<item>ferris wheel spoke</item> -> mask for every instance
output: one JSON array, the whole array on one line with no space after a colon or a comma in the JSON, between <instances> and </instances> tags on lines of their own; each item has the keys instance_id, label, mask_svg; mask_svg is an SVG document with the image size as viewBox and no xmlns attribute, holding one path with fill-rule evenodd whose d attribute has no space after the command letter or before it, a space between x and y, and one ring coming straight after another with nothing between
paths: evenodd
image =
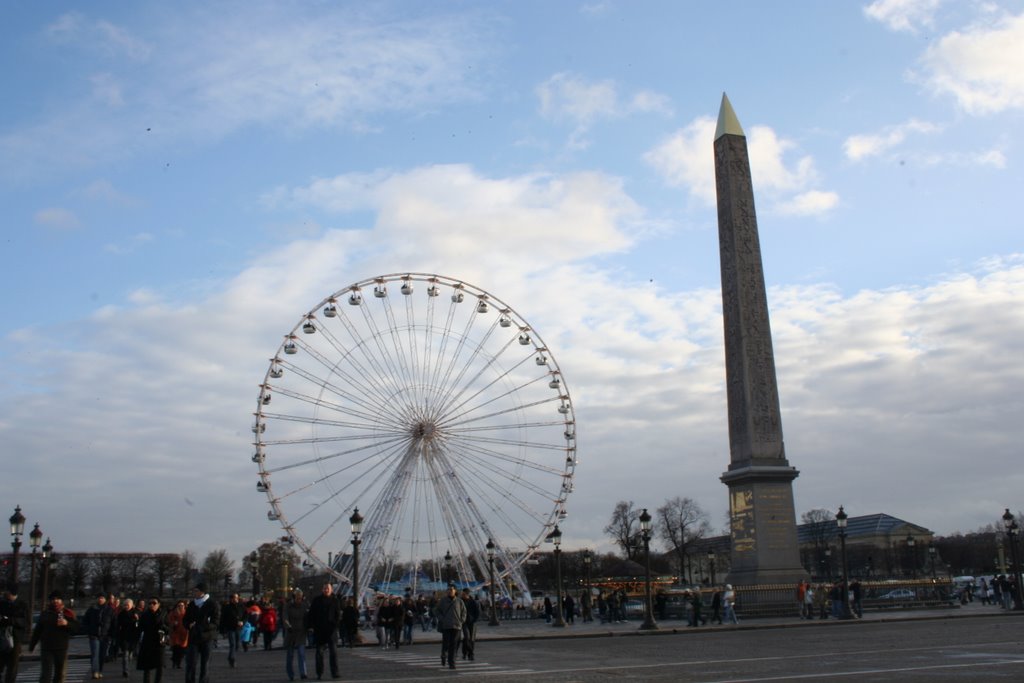
<instances>
[{"instance_id":1,"label":"ferris wheel spoke","mask_svg":"<svg viewBox=\"0 0 1024 683\"><path fill-rule=\"evenodd\" d=\"M345 372L344 379L358 387L362 387L369 391L376 388L373 379L374 375L364 371L355 358L346 348L331 332L327 326L321 326L319 336L327 342L331 350L340 354L343 358L350 357L357 372L364 380L369 380L365 386L355 377ZM296 338L296 344L304 351L305 355L320 364L328 376L336 374L336 363L332 363L320 350L313 346L312 341ZM290 367L292 371L303 376L318 385L327 381L318 379L311 371L307 371L294 363L281 363L286 367ZM378 393L379 398L384 396Z\"/></svg>"},{"instance_id":2,"label":"ferris wheel spoke","mask_svg":"<svg viewBox=\"0 0 1024 683\"><path fill-rule=\"evenodd\" d=\"M438 409L443 412L447 410L446 406L457 399L468 389L473 386L474 381L490 368L499 356L510 346L511 342L499 350L497 356L488 359L469 380L465 380L466 376L477 363L477 359L483 354L483 348L498 327L498 322L494 321L490 325L480 340L469 352L468 357L461 361L461 367L453 378L448 372L445 383L446 388L439 401ZM479 314L475 313L467 324L464 336L469 335L469 329Z\"/></svg>"},{"instance_id":3,"label":"ferris wheel spoke","mask_svg":"<svg viewBox=\"0 0 1024 683\"><path fill-rule=\"evenodd\" d=\"M266 469L267 474L271 475L326 462L366 451L370 451L366 456L346 466L351 469L357 467L383 455L386 447L401 443L406 439L398 438L383 442L379 441L361 446L295 462L288 463L277 467Z\"/></svg>"},{"instance_id":4,"label":"ferris wheel spoke","mask_svg":"<svg viewBox=\"0 0 1024 683\"><path fill-rule=\"evenodd\" d=\"M376 398L378 404L396 407L395 396L400 394L402 382L396 380L393 367L386 362L382 364L376 356L368 352L369 343L359 331L349 316L340 310L336 310L335 317L354 342L351 349L337 338L327 326L323 326L324 338L350 362L360 378L355 384L362 384L372 389L372 393ZM367 306L360 306L364 320L374 320ZM373 344L380 348L379 332L374 324ZM409 406L398 404L399 413L406 412ZM343 377L351 379L351 375L344 373ZM331 371L341 373L331 366Z\"/></svg>"},{"instance_id":5,"label":"ferris wheel spoke","mask_svg":"<svg viewBox=\"0 0 1024 683\"><path fill-rule=\"evenodd\" d=\"M486 482L500 494L507 494L509 486L513 484L526 489L540 497L550 496L551 492L543 487L531 481L528 481L521 476L509 470L497 467L482 460L475 458L471 452L465 452L460 455L466 463L473 462L479 464L481 469L477 470L478 474L483 468L495 475L496 479L481 476ZM504 480L504 486L499 484L499 480Z\"/></svg>"},{"instance_id":6,"label":"ferris wheel spoke","mask_svg":"<svg viewBox=\"0 0 1024 683\"><path fill-rule=\"evenodd\" d=\"M306 482L282 495L281 498L286 498L308 489L315 485L327 482L332 478L348 472L364 464L370 463L369 469L353 474L352 479L342 490L353 486L376 469L384 467L391 462L392 456L378 447L375 452L358 461L351 463L329 473L324 474L320 477ZM340 491L335 491L325 500L318 501L311 504L315 508L321 508L327 501L335 499L339 495ZM282 467L277 471L283 471Z\"/></svg>"},{"instance_id":7,"label":"ferris wheel spoke","mask_svg":"<svg viewBox=\"0 0 1024 683\"><path fill-rule=\"evenodd\" d=\"M528 403L516 403L493 413L483 414L470 418L466 417L472 413L497 402L507 401L545 378L541 377L508 388L501 393L471 407L456 415L448 414L441 419L442 424L448 425L462 421L484 419L493 415L519 411L529 407L534 407L561 400L562 396L553 397L548 393ZM465 404L458 407L463 408Z\"/></svg>"},{"instance_id":8,"label":"ferris wheel spoke","mask_svg":"<svg viewBox=\"0 0 1024 683\"><path fill-rule=\"evenodd\" d=\"M358 379L345 372L331 371L349 384L349 388L364 389L362 395L344 389L330 382L318 379L314 374L295 364L282 364L281 365L307 380L313 385L328 391L339 398L347 401L364 410L338 408L348 414L361 417L371 421L380 419L378 408L382 397L378 394L377 404L367 396L373 388L371 384L361 385ZM305 393L274 384L271 388L276 393L300 400L318 403L319 399Z\"/></svg>"}]
</instances>

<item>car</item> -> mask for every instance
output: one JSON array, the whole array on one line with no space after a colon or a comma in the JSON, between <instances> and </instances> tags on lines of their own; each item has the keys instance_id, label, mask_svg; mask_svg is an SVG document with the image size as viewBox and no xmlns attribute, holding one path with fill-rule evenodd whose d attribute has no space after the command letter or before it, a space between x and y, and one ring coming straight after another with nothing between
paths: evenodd
<instances>
[{"instance_id":1,"label":"car","mask_svg":"<svg viewBox=\"0 0 1024 683\"><path fill-rule=\"evenodd\" d=\"M912 600L916 599L916 592L910 589L895 589L879 596L880 599L889 600Z\"/></svg>"}]
</instances>

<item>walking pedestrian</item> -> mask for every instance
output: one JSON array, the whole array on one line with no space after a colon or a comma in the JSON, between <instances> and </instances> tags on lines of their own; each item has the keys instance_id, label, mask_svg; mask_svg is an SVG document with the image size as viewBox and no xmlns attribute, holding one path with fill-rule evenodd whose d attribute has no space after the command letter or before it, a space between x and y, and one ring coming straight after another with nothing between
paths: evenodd
<instances>
[{"instance_id":1,"label":"walking pedestrian","mask_svg":"<svg viewBox=\"0 0 1024 683\"><path fill-rule=\"evenodd\" d=\"M269 600L266 600L262 606L259 622L259 629L263 637L263 649L268 651L272 649L272 645L278 628L278 617L277 610Z\"/></svg>"},{"instance_id":2,"label":"walking pedestrian","mask_svg":"<svg viewBox=\"0 0 1024 683\"><path fill-rule=\"evenodd\" d=\"M170 634L171 658L172 668L180 669L188 644L189 635L188 630L184 625L184 618L186 610L186 605L185 601L178 601L175 605L172 611L168 614L166 619Z\"/></svg>"},{"instance_id":3,"label":"walking pedestrian","mask_svg":"<svg viewBox=\"0 0 1024 683\"><path fill-rule=\"evenodd\" d=\"M287 604L283 611L284 645L286 649L286 674L291 682L295 679L295 669L293 665L293 659L297 658L299 676L303 680L308 679L306 660L307 622L308 608L301 590L295 589L292 595L292 599Z\"/></svg>"},{"instance_id":4,"label":"walking pedestrian","mask_svg":"<svg viewBox=\"0 0 1024 683\"><path fill-rule=\"evenodd\" d=\"M212 641L216 637L219 624L219 604L210 598L205 582L199 581L193 589L194 598L186 607L183 624L188 631L188 645L186 651L186 664L185 683L208 683L208 668ZM198 682L197 679L197 663L198 665Z\"/></svg>"},{"instance_id":5,"label":"walking pedestrian","mask_svg":"<svg viewBox=\"0 0 1024 683\"><path fill-rule=\"evenodd\" d=\"M9 630L11 638L10 647L0 649L0 674L3 678L4 683L15 683L18 673L22 646L28 631L30 623L29 610L25 603L18 599L18 585L13 582L6 586L4 597L0 602L0 629Z\"/></svg>"},{"instance_id":6,"label":"walking pedestrian","mask_svg":"<svg viewBox=\"0 0 1024 683\"><path fill-rule=\"evenodd\" d=\"M711 607L712 612L709 620L713 623L717 622L720 626L723 622L722 617L722 592L717 586L714 590L712 598Z\"/></svg>"},{"instance_id":7,"label":"walking pedestrian","mask_svg":"<svg viewBox=\"0 0 1024 683\"><path fill-rule=\"evenodd\" d=\"M69 640L79 630L79 624L72 610L64 606L62 594L58 591L52 591L49 596L49 605L41 614L33 630L29 645L29 652L32 653L37 644L41 645L40 656L40 683L64 683Z\"/></svg>"},{"instance_id":8,"label":"walking pedestrian","mask_svg":"<svg viewBox=\"0 0 1024 683\"><path fill-rule=\"evenodd\" d=\"M337 600L333 595L333 587L329 582L322 585L322 592L311 602L307 618L307 626L313 631L315 646L315 666L318 679L322 679L324 672L324 663L323 658L324 650L328 650L330 675L334 679L339 678L339 672L336 639L335 635L340 621L341 611Z\"/></svg>"},{"instance_id":9,"label":"walking pedestrian","mask_svg":"<svg viewBox=\"0 0 1024 683\"><path fill-rule=\"evenodd\" d=\"M442 668L447 663L448 669L455 669L455 652L466 616L466 608L464 603L457 595L455 585L449 585L446 595L439 600L434 612L438 622L438 628L442 634L442 649L441 654Z\"/></svg>"},{"instance_id":10,"label":"walking pedestrian","mask_svg":"<svg viewBox=\"0 0 1024 683\"><path fill-rule=\"evenodd\" d=\"M230 668L234 668L236 664L236 658L241 642L241 630L245 619L244 608L238 593L232 593L228 600L222 608L219 629L228 641L228 663Z\"/></svg>"},{"instance_id":11,"label":"walking pedestrian","mask_svg":"<svg viewBox=\"0 0 1024 683\"><path fill-rule=\"evenodd\" d=\"M462 626L462 641L461 648L463 660L474 661L475 651L476 624L480 617L481 612L479 603L472 595L468 588L464 588L461 597L466 609L466 618Z\"/></svg>"},{"instance_id":12,"label":"walking pedestrian","mask_svg":"<svg viewBox=\"0 0 1024 683\"><path fill-rule=\"evenodd\" d=\"M725 621L730 621L735 624L738 624L738 619L735 612L735 593L731 584L726 584L723 596L724 616Z\"/></svg>"},{"instance_id":13,"label":"walking pedestrian","mask_svg":"<svg viewBox=\"0 0 1024 683\"><path fill-rule=\"evenodd\" d=\"M90 654L90 679L99 679L103 677L103 667L106 657L110 631L113 619L112 609L108 605L106 595L101 593L96 596L94 604L87 609L82 621L82 627L88 639Z\"/></svg>"},{"instance_id":14,"label":"walking pedestrian","mask_svg":"<svg viewBox=\"0 0 1024 683\"><path fill-rule=\"evenodd\" d=\"M127 597L120 605L116 620L117 646L121 656L122 672L122 677L128 678L129 664L134 658L139 639L139 623L140 615L135 609L134 601Z\"/></svg>"},{"instance_id":15,"label":"walking pedestrian","mask_svg":"<svg viewBox=\"0 0 1024 683\"><path fill-rule=\"evenodd\" d=\"M138 624L139 636L138 653L136 661L136 669L143 672L143 683L161 683L162 679L165 646L169 635L169 628L162 613L160 599L156 597L151 597L146 605L146 609L139 617Z\"/></svg>"},{"instance_id":16,"label":"walking pedestrian","mask_svg":"<svg viewBox=\"0 0 1024 683\"><path fill-rule=\"evenodd\" d=\"M359 622L360 618L358 609L354 598L351 597L346 600L341 612L339 629L342 641L342 645L351 648L355 645L358 639Z\"/></svg>"}]
</instances>

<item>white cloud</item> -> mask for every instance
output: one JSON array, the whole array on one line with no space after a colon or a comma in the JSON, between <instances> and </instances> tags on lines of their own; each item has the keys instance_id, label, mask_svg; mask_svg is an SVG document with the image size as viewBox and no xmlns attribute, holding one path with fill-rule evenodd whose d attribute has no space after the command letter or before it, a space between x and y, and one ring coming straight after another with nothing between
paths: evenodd
<instances>
[{"instance_id":1,"label":"white cloud","mask_svg":"<svg viewBox=\"0 0 1024 683\"><path fill-rule=\"evenodd\" d=\"M576 127L572 135L570 146L580 148L586 146L585 134L594 122L601 119L619 118L636 113L650 113L669 114L672 110L668 99L663 95L651 91L641 90L625 98L619 94L617 85L611 80L591 81L573 73L561 72L551 76L536 88L542 116L557 121L568 121Z\"/></svg>"},{"instance_id":2,"label":"white cloud","mask_svg":"<svg viewBox=\"0 0 1024 683\"><path fill-rule=\"evenodd\" d=\"M202 299L139 289L126 306L106 308L87 318L19 331L1 342L22 361L10 368L0 398L0 436L10 451L34 453L18 465L24 500L45 499L53 470L74 481L81 495L49 505L47 530L79 549L101 546L113 550L121 538L133 550L196 547L195 528L205 528L201 542L240 554L276 532L265 520L265 500L255 492L249 429L258 384L281 338L315 302L357 280L388 272L420 269L465 278L511 303L543 335L563 369L578 409L581 461L570 509L574 539L600 547L607 544L601 530L616 499L639 495L655 503L685 490L721 521L727 501L718 477L728 463L719 291L663 291L581 259L628 247L635 208L616 180L592 174L486 178L461 165L326 180L277 193L277 201L305 202L327 208L369 207L379 218L365 230L333 230L272 249ZM775 287L769 292L788 455L802 473L794 485L798 511L832 505L857 486L859 512L903 513L897 500L922 470L958 473L928 480L935 509L923 517L940 532L973 528L987 520L942 509L941 502L981 489L993 500L1011 500L1024 482L1012 467L1024 435L1019 418L1024 367L1010 363L1024 337L1024 257L1009 257L941 278L924 287L866 290L847 297L830 287ZM113 519L134 519L138 509L160 508L143 537L76 523L76 515L98 490L123 492L101 502ZM984 451L987 468L963 468L963 461ZM137 471L161 486L138 487ZM209 527L208 520L231 517L233 525Z\"/></svg>"},{"instance_id":3,"label":"white cloud","mask_svg":"<svg viewBox=\"0 0 1024 683\"><path fill-rule=\"evenodd\" d=\"M927 28L933 26L935 13L942 0L876 0L864 8L864 12L868 17L884 24L891 30L916 33L919 28Z\"/></svg>"},{"instance_id":4,"label":"white cloud","mask_svg":"<svg viewBox=\"0 0 1024 683\"><path fill-rule=\"evenodd\" d=\"M839 203L839 196L836 192L814 191L809 191L797 195L788 201L780 202L776 208L779 213L787 215L812 216L825 214L836 207Z\"/></svg>"},{"instance_id":5,"label":"white cloud","mask_svg":"<svg viewBox=\"0 0 1024 683\"><path fill-rule=\"evenodd\" d=\"M854 161L859 161L869 157L879 155L903 143L910 133L918 133L927 134L939 132L943 129L936 124L915 119L911 119L905 123L887 127L878 133L853 135L847 138L843 146L846 157Z\"/></svg>"},{"instance_id":6,"label":"white cloud","mask_svg":"<svg viewBox=\"0 0 1024 683\"><path fill-rule=\"evenodd\" d=\"M753 183L757 192L763 192L774 200L782 211L790 212L825 212L838 205L838 196L835 192L810 191L818 179L813 160L808 154L792 159L790 152L796 148L796 143L778 136L773 129L763 126L752 126L747 135L747 140ZM713 142L716 122L708 117L699 117L646 153L643 158L662 175L669 184L687 188L692 195L708 205L716 204L714 161L709 149Z\"/></svg>"},{"instance_id":7,"label":"white cloud","mask_svg":"<svg viewBox=\"0 0 1024 683\"><path fill-rule=\"evenodd\" d=\"M572 262L625 249L633 241L630 236L643 221L639 207L625 194L620 180L594 173L584 173L556 176L537 174L501 179L484 178L465 165L429 166L404 173L347 174L333 178L316 180L307 187L274 190L265 200L270 203L290 202L336 212L370 209L377 213L376 231L393 242L404 259L427 265L445 260L452 254L477 253L474 271L484 273L510 259L531 263L531 268L545 268L556 262ZM430 240L421 244L422 235L432 235Z\"/></svg>"},{"instance_id":8,"label":"white cloud","mask_svg":"<svg viewBox=\"0 0 1024 683\"><path fill-rule=\"evenodd\" d=\"M0 170L11 177L35 176L120 158L158 144L197 143L219 139L246 126L268 124L294 129L337 126L364 132L376 125L375 114L398 111L422 117L441 105L477 100L488 66L482 55L488 34L478 11L420 19L382 19L369 13L334 6L313 20L284 6L271 3L249 6L245 12L221 12L204 6L159 14L145 44L110 23L78 13L64 14L49 27L48 34L57 45L99 49L105 44L118 55L147 60L144 71L113 58L96 68L93 61L82 61L93 87L89 98L83 98L77 86L61 93L63 107L26 127L9 127L0 138ZM142 140L139 132L158 121L160 135Z\"/></svg>"},{"instance_id":9,"label":"white cloud","mask_svg":"<svg viewBox=\"0 0 1024 683\"><path fill-rule=\"evenodd\" d=\"M109 21L92 19L79 12L69 12L60 16L45 29L44 34L57 43L74 45L89 51L98 52L111 57L126 57L133 60L142 61L148 58L152 51L152 46L134 35L128 30Z\"/></svg>"},{"instance_id":10,"label":"white cloud","mask_svg":"<svg viewBox=\"0 0 1024 683\"><path fill-rule=\"evenodd\" d=\"M952 95L963 110L971 114L983 115L1024 108L1024 50L1020 49L1024 41L1024 14L1016 16L1004 17L991 26L976 26L962 32L958 31L947 34L925 52L921 59L923 71L920 77L935 93Z\"/></svg>"},{"instance_id":11,"label":"white cloud","mask_svg":"<svg viewBox=\"0 0 1024 683\"><path fill-rule=\"evenodd\" d=\"M37 211L34 216L34 224L47 228L61 230L71 230L80 227L80 222L76 214L70 210L58 207L49 207Z\"/></svg>"},{"instance_id":12,"label":"white cloud","mask_svg":"<svg viewBox=\"0 0 1024 683\"><path fill-rule=\"evenodd\" d=\"M73 196L85 198L89 200L106 204L125 207L137 206L141 203L138 199L123 192L114 186L108 179L98 179L73 192Z\"/></svg>"}]
</instances>

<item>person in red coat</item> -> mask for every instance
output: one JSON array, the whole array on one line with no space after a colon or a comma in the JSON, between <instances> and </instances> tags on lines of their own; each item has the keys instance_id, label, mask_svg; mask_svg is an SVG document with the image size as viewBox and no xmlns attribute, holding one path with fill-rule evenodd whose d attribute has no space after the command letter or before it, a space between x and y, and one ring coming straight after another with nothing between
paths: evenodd
<instances>
[{"instance_id":1,"label":"person in red coat","mask_svg":"<svg viewBox=\"0 0 1024 683\"><path fill-rule=\"evenodd\" d=\"M273 641L276 635L278 622L277 610L268 602L262 606L259 622L259 631L263 634L264 650L271 650Z\"/></svg>"}]
</instances>

